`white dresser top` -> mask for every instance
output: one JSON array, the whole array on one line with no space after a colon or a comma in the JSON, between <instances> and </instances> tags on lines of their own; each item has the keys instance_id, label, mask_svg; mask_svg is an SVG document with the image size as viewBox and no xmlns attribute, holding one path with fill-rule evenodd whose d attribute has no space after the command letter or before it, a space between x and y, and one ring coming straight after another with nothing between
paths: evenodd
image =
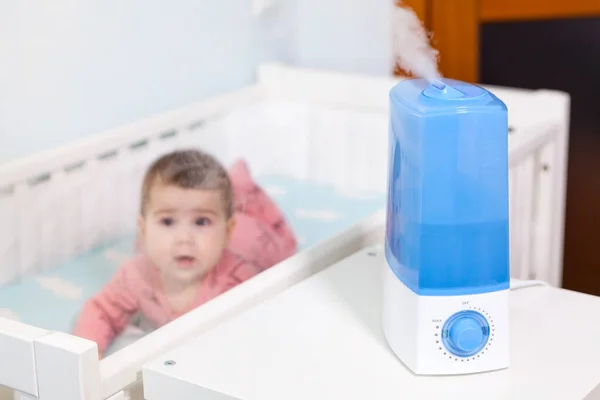
<instances>
[{"instance_id":1,"label":"white dresser top","mask_svg":"<svg viewBox=\"0 0 600 400\"><path fill-rule=\"evenodd\" d=\"M547 287L530 287L511 291L510 300L511 367L505 370L462 376L428 377L416 376L409 372L390 350L382 334L380 325L381 299L381 256L369 257L365 250L298 284L157 359L144 368L144 391L146 400L185 399L222 400L300 400L339 399L350 400L445 399L535 399L556 400L582 399L600 383L600 298L565 290Z\"/></svg>"}]
</instances>

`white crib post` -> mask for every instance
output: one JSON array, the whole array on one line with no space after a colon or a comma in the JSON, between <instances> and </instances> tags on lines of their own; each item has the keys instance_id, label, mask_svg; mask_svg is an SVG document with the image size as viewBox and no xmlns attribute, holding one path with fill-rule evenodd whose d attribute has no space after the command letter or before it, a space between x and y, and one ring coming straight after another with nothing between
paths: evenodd
<instances>
[{"instance_id":1,"label":"white crib post","mask_svg":"<svg viewBox=\"0 0 600 400\"><path fill-rule=\"evenodd\" d=\"M34 344L38 387L40 400L101 400L100 377L98 350L96 344L90 341L60 332L53 332L35 339Z\"/></svg>"},{"instance_id":2,"label":"white crib post","mask_svg":"<svg viewBox=\"0 0 600 400\"><path fill-rule=\"evenodd\" d=\"M15 399L22 400L30 399L49 400L101 400L99 363L97 345L93 342L60 332L52 332L0 317L0 384L15 390Z\"/></svg>"},{"instance_id":3,"label":"white crib post","mask_svg":"<svg viewBox=\"0 0 600 400\"><path fill-rule=\"evenodd\" d=\"M38 390L35 358L34 343L36 339L44 337L48 331L0 317L0 385L6 386L24 394L30 395L34 397L38 397Z\"/></svg>"},{"instance_id":4,"label":"white crib post","mask_svg":"<svg viewBox=\"0 0 600 400\"><path fill-rule=\"evenodd\" d=\"M550 279L556 286L562 287L564 240L564 234L566 206L566 191L568 164L570 116L570 97L567 93L554 92L555 97L559 93L563 96L557 100L556 113L561 116L561 124L558 129L555 148L555 165L554 178L556 182L554 189L553 197L554 201L553 208L554 221L552 243L553 252L552 257L552 268Z\"/></svg>"}]
</instances>

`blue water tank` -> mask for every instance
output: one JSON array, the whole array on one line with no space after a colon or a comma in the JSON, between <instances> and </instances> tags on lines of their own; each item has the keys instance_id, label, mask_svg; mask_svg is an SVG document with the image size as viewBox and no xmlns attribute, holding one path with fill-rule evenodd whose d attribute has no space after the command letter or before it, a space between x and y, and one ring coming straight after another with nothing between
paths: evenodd
<instances>
[{"instance_id":1,"label":"blue water tank","mask_svg":"<svg viewBox=\"0 0 600 400\"><path fill-rule=\"evenodd\" d=\"M437 87L422 79L407 79L399 82L390 92L389 164L386 239L385 247L388 264L398 278L416 294L438 296L485 293L509 288L508 152L508 113L506 105L490 92L478 86L454 80L444 79L445 88Z\"/></svg>"}]
</instances>

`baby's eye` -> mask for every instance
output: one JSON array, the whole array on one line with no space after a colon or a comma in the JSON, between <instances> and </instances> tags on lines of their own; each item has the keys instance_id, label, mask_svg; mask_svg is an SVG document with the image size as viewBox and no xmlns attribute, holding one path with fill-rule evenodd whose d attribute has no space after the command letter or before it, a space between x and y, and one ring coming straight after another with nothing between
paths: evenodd
<instances>
[{"instance_id":1,"label":"baby's eye","mask_svg":"<svg viewBox=\"0 0 600 400\"><path fill-rule=\"evenodd\" d=\"M196 224L200 226L205 226L210 224L210 220L208 218L204 217L200 218L199 217L196 221Z\"/></svg>"},{"instance_id":2,"label":"baby's eye","mask_svg":"<svg viewBox=\"0 0 600 400\"><path fill-rule=\"evenodd\" d=\"M169 217L161 219L161 224L165 225L166 226L170 226L174 223L173 218L167 218Z\"/></svg>"}]
</instances>

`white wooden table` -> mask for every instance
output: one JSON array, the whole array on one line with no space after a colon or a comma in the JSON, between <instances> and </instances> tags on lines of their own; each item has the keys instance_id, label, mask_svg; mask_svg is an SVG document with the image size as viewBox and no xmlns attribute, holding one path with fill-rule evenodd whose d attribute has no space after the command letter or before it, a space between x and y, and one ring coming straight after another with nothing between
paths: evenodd
<instances>
[{"instance_id":1,"label":"white wooden table","mask_svg":"<svg viewBox=\"0 0 600 400\"><path fill-rule=\"evenodd\" d=\"M222 400L295 400L342 399L346 400L449 399L535 399L556 400L583 399L600 383L600 298L551 287L532 287L513 290L510 295L511 367L500 371L461 376L425 377L412 375L389 349L380 329L380 279L382 252L376 247L375 251L366 249L222 324L146 365L143 372L145 399L150 400L185 399Z\"/></svg>"}]
</instances>

